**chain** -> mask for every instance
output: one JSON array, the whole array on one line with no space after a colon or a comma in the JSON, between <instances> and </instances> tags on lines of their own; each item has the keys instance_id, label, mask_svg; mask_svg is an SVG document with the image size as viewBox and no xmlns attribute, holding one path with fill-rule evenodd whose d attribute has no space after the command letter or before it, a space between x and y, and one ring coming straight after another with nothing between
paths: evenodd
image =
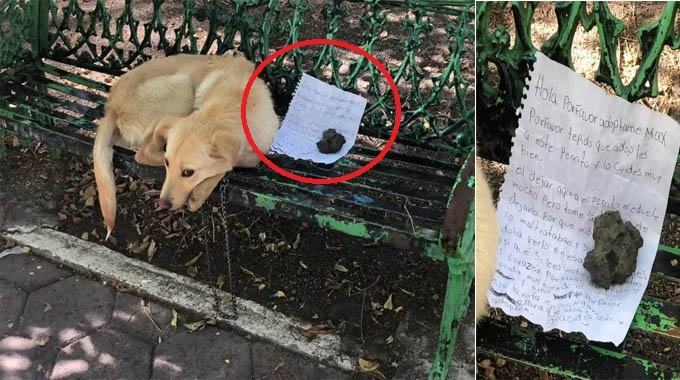
<instances>
[{"instance_id":1,"label":"chain","mask_svg":"<svg viewBox=\"0 0 680 380\"><path fill-rule=\"evenodd\" d=\"M229 182L228 178L225 176L221 182L220 187L220 209L223 222L224 234L224 255L227 260L227 278L232 307L233 309L233 314L226 317L230 319L238 319L238 313L232 277L232 270L230 249L229 240L229 235L227 225L227 213L225 196ZM218 310L221 303L221 297L217 297L217 304Z\"/></svg>"}]
</instances>

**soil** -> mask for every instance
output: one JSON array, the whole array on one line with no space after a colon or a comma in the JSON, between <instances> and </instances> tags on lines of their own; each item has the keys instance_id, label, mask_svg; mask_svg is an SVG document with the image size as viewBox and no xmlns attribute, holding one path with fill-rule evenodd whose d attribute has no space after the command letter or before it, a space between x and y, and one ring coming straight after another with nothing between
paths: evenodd
<instances>
[{"instance_id":1,"label":"soil","mask_svg":"<svg viewBox=\"0 0 680 380\"><path fill-rule=\"evenodd\" d=\"M343 350L353 357L375 360L381 364L380 371L389 378L404 370L408 343L397 336L437 336L447 277L446 266L411 252L371 244L340 234L313 227L295 220L227 205L226 221L233 272L233 291L236 295L338 332L343 342ZM118 174L119 212L113 238L104 244L105 230L100 216L90 161L64 152L58 160L51 157L44 146L14 146L8 139L7 157L0 160L0 178L4 184L12 183L17 192L51 194L53 198L52 213L59 215L58 229L78 237L101 244L130 256L230 291L220 206L211 200L196 213L155 211L159 184Z\"/></svg>"}]
</instances>

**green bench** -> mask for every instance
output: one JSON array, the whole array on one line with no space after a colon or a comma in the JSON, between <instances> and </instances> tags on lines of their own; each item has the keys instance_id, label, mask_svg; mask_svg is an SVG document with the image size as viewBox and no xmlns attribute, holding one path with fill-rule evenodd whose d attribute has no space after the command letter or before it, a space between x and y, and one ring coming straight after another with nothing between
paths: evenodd
<instances>
[{"instance_id":1,"label":"green bench","mask_svg":"<svg viewBox=\"0 0 680 380\"><path fill-rule=\"evenodd\" d=\"M69 1L61 8L52 0L0 0L0 126L27 138L41 140L51 147L89 156L97 119L101 116L110 82L105 75L118 75L153 57L180 53L221 54L236 48L258 64L275 49L299 40L309 31L317 38L346 39L379 56L386 46L398 53L398 62L385 62L398 86L411 89L401 94L403 118L398 140L384 160L364 175L352 181L329 186L305 185L282 177L266 167L230 172L227 200L243 206L293 216L324 228L370 241L412 250L449 265L449 276L437 356L430 378L445 378L449 366L459 322L466 312L473 265L472 189L467 182L471 173L474 132L474 106L467 90L470 85L461 72L461 57L473 54L464 46L475 38L469 1L368 1L357 3L332 2L322 6L315 2L266 0L166 2L162 0L126 1L115 9L102 0L87 2ZM378 154L381 141L389 135L395 112L390 91L380 86L379 72L364 59L341 58L341 52L328 47L286 54L267 67L263 75L272 90L279 115L284 115L298 79L304 71L319 77L325 67L331 72L331 83L348 90L356 90L362 80L367 88L369 101L358 141L348 156L333 165L317 165L274 156L273 160L280 166L299 175L321 178L334 177L360 168ZM161 178L164 172L135 164L131 151L116 149L115 164L134 174ZM413 14L397 24L403 35L394 42L384 40L392 31L387 11L408 12ZM442 60L429 62L439 73L430 77L417 60L431 53L436 46ZM434 46L433 29L440 34L441 45ZM349 23L349 12L354 12L359 25Z\"/></svg>"},{"instance_id":2,"label":"green bench","mask_svg":"<svg viewBox=\"0 0 680 380\"><path fill-rule=\"evenodd\" d=\"M634 348L630 342L632 336L664 343L671 354L680 355L680 306L671 302L645 296L639 306L626 341L620 346L585 341L572 335L555 332L541 332L541 328L516 323L514 318L489 318L477 328L477 353L479 357L513 364L525 370L540 370L561 378L628 379L680 379L680 363L662 363L653 355L663 354L664 347L655 346ZM537 49L531 41L531 30L537 3L478 3L477 12L477 67L478 83L488 83L480 86L477 95L477 123L478 155L507 164L510 153L511 139L517 126L515 111L521 102L522 92L527 71ZM657 21L638 27L642 56L639 70L628 85L623 84L616 60L616 51L623 22L614 17L605 2L595 2L590 13L583 2L564 2L553 6L560 27L539 49L554 60L571 67L572 42L579 24L587 31L596 27L599 37L601 55L596 80L607 84L620 96L630 101L658 96L657 73L662 49L666 46L680 53L680 31L672 29L677 23L680 3L667 3ZM660 245L653 269L653 276L680 287L680 266L670 264L680 260L680 248ZM504 27L490 28L492 13L510 6L516 30L514 45L510 46L510 35ZM671 196L667 213L680 214L678 199ZM676 175L675 186L680 186L680 176Z\"/></svg>"}]
</instances>

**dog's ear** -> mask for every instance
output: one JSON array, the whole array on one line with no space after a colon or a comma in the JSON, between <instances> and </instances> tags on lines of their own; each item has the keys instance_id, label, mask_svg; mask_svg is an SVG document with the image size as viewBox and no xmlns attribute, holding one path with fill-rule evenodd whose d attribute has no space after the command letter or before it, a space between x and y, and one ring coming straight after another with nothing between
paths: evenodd
<instances>
[{"instance_id":1,"label":"dog's ear","mask_svg":"<svg viewBox=\"0 0 680 380\"><path fill-rule=\"evenodd\" d=\"M236 164L241 147L241 140L239 136L228 132L218 130L213 133L211 139L210 156L218 161L218 169L225 172L231 171Z\"/></svg>"},{"instance_id":2,"label":"dog's ear","mask_svg":"<svg viewBox=\"0 0 680 380\"><path fill-rule=\"evenodd\" d=\"M164 156L165 150L164 148L167 141L169 131L179 118L172 116L164 116L158 123L151 132L147 133L135 156L135 160L141 164L153 166L164 166Z\"/></svg>"}]
</instances>

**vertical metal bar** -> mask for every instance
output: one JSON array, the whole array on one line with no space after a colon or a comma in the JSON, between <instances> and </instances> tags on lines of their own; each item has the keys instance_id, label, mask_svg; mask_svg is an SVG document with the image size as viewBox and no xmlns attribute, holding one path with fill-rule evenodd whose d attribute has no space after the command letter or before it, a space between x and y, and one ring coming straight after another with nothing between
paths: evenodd
<instances>
[{"instance_id":1,"label":"vertical metal bar","mask_svg":"<svg viewBox=\"0 0 680 380\"><path fill-rule=\"evenodd\" d=\"M32 58L38 58L43 56L47 53L48 45L48 17L51 0L36 0L31 2L31 9L33 24L32 31L33 29L32 54Z\"/></svg>"},{"instance_id":2,"label":"vertical metal bar","mask_svg":"<svg viewBox=\"0 0 680 380\"><path fill-rule=\"evenodd\" d=\"M471 205L466 221L466 227L458 243L455 257L447 257L449 273L442 317L436 355L428 379L433 380L442 380L446 379L451 363L460 322L465 317L469 304L469 291L474 275L474 201Z\"/></svg>"}]
</instances>

